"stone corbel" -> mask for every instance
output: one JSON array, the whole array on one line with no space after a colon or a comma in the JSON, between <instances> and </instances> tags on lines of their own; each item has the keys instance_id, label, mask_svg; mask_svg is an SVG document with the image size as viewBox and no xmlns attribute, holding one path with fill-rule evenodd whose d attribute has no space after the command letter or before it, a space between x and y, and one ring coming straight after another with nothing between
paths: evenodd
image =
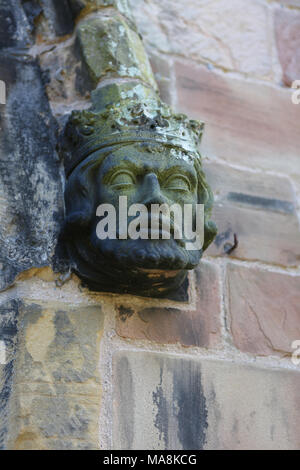
<instances>
[{"instance_id":1,"label":"stone corbel","mask_svg":"<svg viewBox=\"0 0 300 470\"><path fill-rule=\"evenodd\" d=\"M91 290L128 293L146 296L162 297L179 290L186 278L187 272L198 264L203 252L212 241L216 233L216 226L209 220L212 206L212 194L204 175L198 148L203 132L203 123L189 120L187 116L173 113L169 106L161 102L155 80L141 39L134 26L127 2L97 2L97 11L85 10L86 16L81 13L76 30L77 39L84 63L94 87L90 109L72 112L60 140L60 151L63 156L67 181L65 194L66 218L62 238L72 269ZM158 227L153 239L150 229L138 238L128 236L129 227L136 223L136 215L129 211L121 228L120 214L137 204L142 205L151 211L152 205L166 205L170 208L173 204L183 210L186 204L191 207L191 225L195 228L198 204L203 206L203 239L201 244L192 249L183 227L184 215L181 221L171 212L170 239L164 239L162 229ZM99 229L104 225L103 219L111 214L102 210L105 203L114 207L117 218L114 235L104 238ZM176 235L179 224L182 230L181 240Z\"/></svg>"}]
</instances>

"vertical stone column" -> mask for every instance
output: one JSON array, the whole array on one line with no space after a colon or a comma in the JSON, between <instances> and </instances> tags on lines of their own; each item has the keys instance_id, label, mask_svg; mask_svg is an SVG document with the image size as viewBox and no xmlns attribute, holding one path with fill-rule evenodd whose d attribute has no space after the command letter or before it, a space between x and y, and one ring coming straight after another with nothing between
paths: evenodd
<instances>
[{"instance_id":1,"label":"vertical stone column","mask_svg":"<svg viewBox=\"0 0 300 470\"><path fill-rule=\"evenodd\" d=\"M59 160L55 150L56 142L56 125L51 112L44 86L42 73L37 60L32 57L30 48L34 41L28 20L18 1L0 2L0 29L8 33L0 36L0 56L1 62L0 79L6 84L6 105L0 105L0 117L1 121L0 138L0 291L10 286L18 274L33 267L42 267L51 264L63 215L63 194Z\"/></svg>"},{"instance_id":2,"label":"vertical stone column","mask_svg":"<svg viewBox=\"0 0 300 470\"><path fill-rule=\"evenodd\" d=\"M14 416L12 399L13 391L13 378L16 373L16 357L18 349L18 324L21 302L19 297L2 292L10 287L20 273L34 267L49 266L54 253L63 213L63 195L59 161L56 152L55 122L51 113L44 87L42 72L36 59L31 56L30 49L34 43L31 24L19 0L6 1L0 0L0 78L5 84L5 103L0 104L0 339L5 348L6 364L0 364L0 448L6 448L12 420Z\"/></svg>"}]
</instances>

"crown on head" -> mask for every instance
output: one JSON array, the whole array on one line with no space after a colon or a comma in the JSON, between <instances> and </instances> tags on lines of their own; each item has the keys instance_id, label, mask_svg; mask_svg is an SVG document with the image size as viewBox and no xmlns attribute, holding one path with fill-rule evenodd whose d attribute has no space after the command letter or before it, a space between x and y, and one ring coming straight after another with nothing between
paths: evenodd
<instances>
[{"instance_id":1,"label":"crown on head","mask_svg":"<svg viewBox=\"0 0 300 470\"><path fill-rule=\"evenodd\" d=\"M122 86L111 85L97 90L92 94L93 105L90 109L81 111L73 111L68 121L64 132L62 150L65 157L65 166L67 175L93 152L120 144L127 144L139 142L148 143L160 143L167 146L180 149L186 153L199 158L198 147L203 133L204 123L189 119L183 114L174 114L169 106L163 103L151 92L140 85L131 86Z\"/></svg>"}]
</instances>

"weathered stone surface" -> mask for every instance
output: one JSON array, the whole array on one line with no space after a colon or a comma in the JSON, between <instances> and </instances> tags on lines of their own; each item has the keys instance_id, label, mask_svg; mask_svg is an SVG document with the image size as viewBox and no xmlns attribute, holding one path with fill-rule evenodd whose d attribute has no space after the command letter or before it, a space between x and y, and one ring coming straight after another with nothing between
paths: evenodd
<instances>
[{"instance_id":1,"label":"weathered stone surface","mask_svg":"<svg viewBox=\"0 0 300 470\"><path fill-rule=\"evenodd\" d=\"M201 148L204 155L211 156L216 156L235 163L253 168L258 168L299 175L300 171L299 160L300 136L298 129L298 125L300 117L300 107L291 103L291 91L243 80L209 70L203 66L197 66L189 63L176 62L176 69L178 100L178 109L205 121L206 127Z\"/></svg>"},{"instance_id":2,"label":"weathered stone surface","mask_svg":"<svg viewBox=\"0 0 300 470\"><path fill-rule=\"evenodd\" d=\"M29 268L49 265L53 256L63 215L63 194L59 160L55 151L56 141L55 126L43 85L41 71L36 62L23 56L1 54L1 79L6 83L7 95L6 104L0 107L1 128L0 133L0 215L1 219L0 230L0 290L11 284L18 273Z\"/></svg>"},{"instance_id":3,"label":"weathered stone surface","mask_svg":"<svg viewBox=\"0 0 300 470\"><path fill-rule=\"evenodd\" d=\"M72 108L79 106L78 101L82 101L83 98L89 98L89 93L93 88L92 83L85 68L82 63L80 52L72 39L71 39L59 44L54 48L50 46L48 51L44 52L39 58L42 69L47 76L46 91L52 106L56 112L56 104L57 102L62 110L62 106L72 106ZM90 102L87 100L86 106L90 107Z\"/></svg>"},{"instance_id":4,"label":"weathered stone surface","mask_svg":"<svg viewBox=\"0 0 300 470\"><path fill-rule=\"evenodd\" d=\"M32 41L30 33L30 26L24 11L19 0L0 0L0 49L14 47L25 47L30 45ZM1 76L3 72L3 64L1 67Z\"/></svg>"},{"instance_id":5,"label":"weathered stone surface","mask_svg":"<svg viewBox=\"0 0 300 470\"><path fill-rule=\"evenodd\" d=\"M99 447L98 436L98 423L100 408L101 388L98 366L100 342L103 325L103 316L100 306L90 306L74 307L56 303L27 304L20 322L21 339L19 346L19 355L14 377L14 392L18 413L10 418L15 418L14 429L9 442L9 448L18 449L95 449Z\"/></svg>"},{"instance_id":6,"label":"weathered stone surface","mask_svg":"<svg viewBox=\"0 0 300 470\"><path fill-rule=\"evenodd\" d=\"M300 339L300 277L265 271L253 268L247 268L229 264L227 271L227 284L229 303L230 326L234 343L239 350L258 355L273 355L286 356L292 354L292 341Z\"/></svg>"},{"instance_id":7,"label":"weathered stone surface","mask_svg":"<svg viewBox=\"0 0 300 470\"><path fill-rule=\"evenodd\" d=\"M17 344L18 322L20 303L17 299L0 303L0 341L4 343L5 347L4 352L4 363L0 363L0 451L6 448L9 430L9 424L12 411L11 401L13 390L12 391L13 376L15 369L15 361Z\"/></svg>"},{"instance_id":8,"label":"weathered stone surface","mask_svg":"<svg viewBox=\"0 0 300 470\"><path fill-rule=\"evenodd\" d=\"M275 10L274 14L275 16L275 32L279 58L283 69L283 82L290 87L294 80L300 80L300 12L290 11L280 8Z\"/></svg>"},{"instance_id":9,"label":"weathered stone surface","mask_svg":"<svg viewBox=\"0 0 300 470\"><path fill-rule=\"evenodd\" d=\"M114 359L114 424L113 449L145 449L149 450L172 449L196 450L201 449L277 449L298 449L300 444L299 433L300 414L299 397L300 373L282 370L267 370L251 366L223 361L201 360L193 360L152 353L140 352L118 352Z\"/></svg>"},{"instance_id":10,"label":"weathered stone surface","mask_svg":"<svg viewBox=\"0 0 300 470\"><path fill-rule=\"evenodd\" d=\"M218 268L211 263L206 262L202 262L195 271L196 283L196 293L195 306L190 306L174 308L157 307L134 309L131 307L123 305L118 306L117 326L116 330L119 335L123 337L135 339L143 339L164 344L169 343L180 343L185 346L194 346L210 348L217 347L220 341L220 308L221 302L219 284L219 273Z\"/></svg>"},{"instance_id":11,"label":"weathered stone surface","mask_svg":"<svg viewBox=\"0 0 300 470\"><path fill-rule=\"evenodd\" d=\"M156 88L156 84L152 72L151 67L142 42L137 33L130 28L125 20L117 15L100 13L83 20L79 24L77 30L77 37L82 53L83 60L87 68L91 79L96 86L101 78L118 77L140 79Z\"/></svg>"},{"instance_id":12,"label":"weathered stone surface","mask_svg":"<svg viewBox=\"0 0 300 470\"><path fill-rule=\"evenodd\" d=\"M43 15L47 22L50 30L55 36L62 36L73 33L72 32L75 24L71 9L69 0L41 0L41 4L43 12Z\"/></svg>"},{"instance_id":13,"label":"weathered stone surface","mask_svg":"<svg viewBox=\"0 0 300 470\"><path fill-rule=\"evenodd\" d=\"M116 9L121 14L132 22L133 22L133 16L129 5L127 0L69 0L70 8L73 13L74 17L78 16L82 12L83 8L87 12L107 7L112 7Z\"/></svg>"},{"instance_id":14,"label":"weathered stone surface","mask_svg":"<svg viewBox=\"0 0 300 470\"><path fill-rule=\"evenodd\" d=\"M218 234L207 253L214 256L223 256L230 252L228 256L250 260L258 260L269 263L293 266L300 265L300 230L296 210L296 201L294 192L288 179L283 177L271 176L261 173L254 173L236 170L225 165L205 162L204 169L215 196L215 201L212 218L218 225ZM234 244L234 235L236 235L238 246L232 251L230 250Z\"/></svg>"},{"instance_id":15,"label":"weathered stone surface","mask_svg":"<svg viewBox=\"0 0 300 470\"><path fill-rule=\"evenodd\" d=\"M273 75L271 49L271 37L269 33L269 8L263 2L256 0L249 2L242 0L224 0L199 2L194 0L187 0L183 3L170 0L153 0L149 1L137 0L130 0L137 25L143 35L148 48L189 58L201 62L206 61L224 69L242 72L257 77L270 79Z\"/></svg>"},{"instance_id":16,"label":"weathered stone surface","mask_svg":"<svg viewBox=\"0 0 300 470\"><path fill-rule=\"evenodd\" d=\"M42 12L42 8L40 2L37 0L24 0L26 1L22 1L22 5L24 12L26 15L30 28L32 34L34 34L36 29L36 25Z\"/></svg>"},{"instance_id":17,"label":"weathered stone surface","mask_svg":"<svg viewBox=\"0 0 300 470\"><path fill-rule=\"evenodd\" d=\"M124 16L133 28L135 28L132 15L127 0L26 0L24 4L24 9L32 29L36 34L38 42L46 40L52 41L56 38L61 38L62 36L71 35L78 19L104 9L113 8L120 14Z\"/></svg>"}]
</instances>

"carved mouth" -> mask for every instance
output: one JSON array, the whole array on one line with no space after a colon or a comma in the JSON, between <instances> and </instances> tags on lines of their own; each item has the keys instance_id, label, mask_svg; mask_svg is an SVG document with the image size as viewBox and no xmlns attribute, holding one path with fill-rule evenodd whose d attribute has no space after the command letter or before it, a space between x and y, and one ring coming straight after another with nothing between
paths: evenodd
<instances>
[{"instance_id":1,"label":"carved mouth","mask_svg":"<svg viewBox=\"0 0 300 470\"><path fill-rule=\"evenodd\" d=\"M134 218L130 221L136 220L134 219L139 218L140 228L137 230L139 234L139 239L148 240L168 240L173 239L175 240L174 236L175 232L180 233L182 232L182 228L175 224L171 217L170 220L161 213L158 217L150 214L145 216L143 215ZM182 246L184 246L184 243L182 239L177 238L176 242ZM170 223L170 230L166 230L166 228ZM119 231L117 231L117 238L119 238Z\"/></svg>"},{"instance_id":2,"label":"carved mouth","mask_svg":"<svg viewBox=\"0 0 300 470\"><path fill-rule=\"evenodd\" d=\"M169 233L168 231L161 229L163 228L156 229L152 229L151 231L151 228L147 229L143 229L143 227L140 231L141 238L156 239L170 239L174 237L172 236L174 232L171 228Z\"/></svg>"}]
</instances>

